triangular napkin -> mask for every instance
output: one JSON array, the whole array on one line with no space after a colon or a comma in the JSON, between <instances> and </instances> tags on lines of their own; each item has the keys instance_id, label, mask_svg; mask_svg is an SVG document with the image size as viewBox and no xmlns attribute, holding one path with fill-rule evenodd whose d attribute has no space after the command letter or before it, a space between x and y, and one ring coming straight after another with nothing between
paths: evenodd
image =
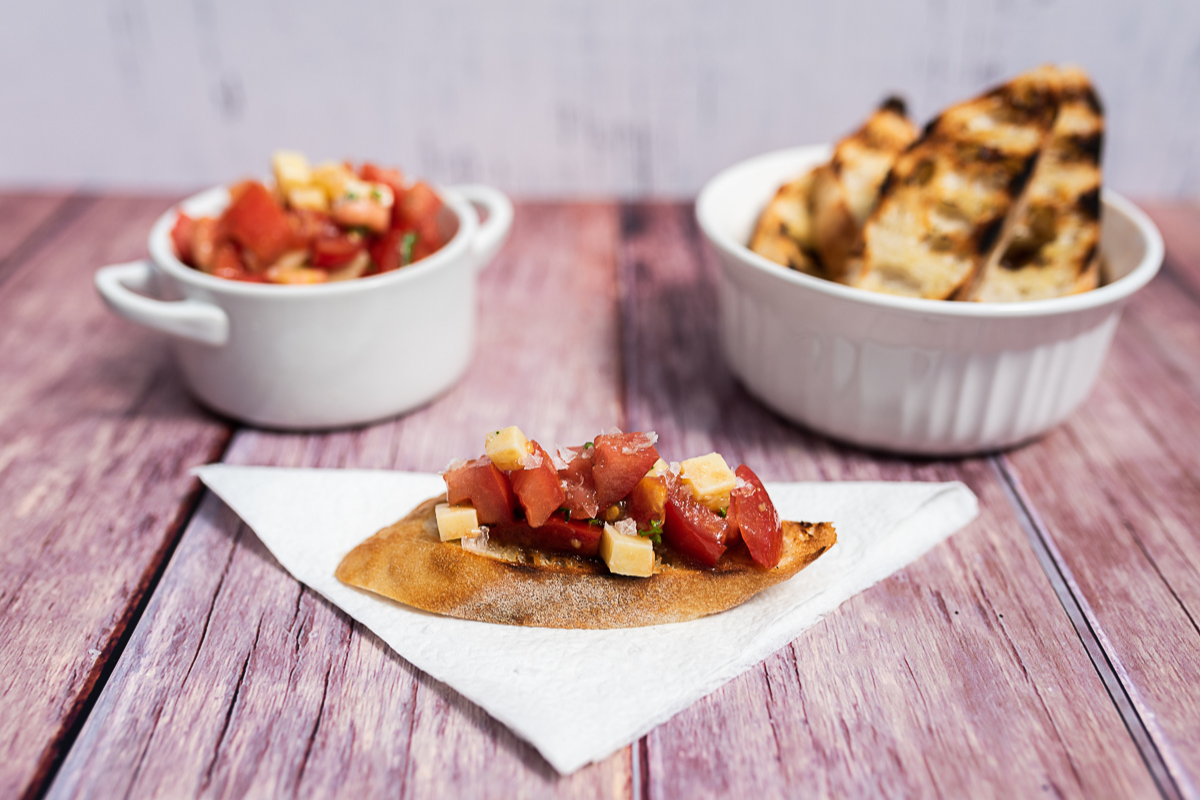
<instances>
[{"instance_id":1,"label":"triangular napkin","mask_svg":"<svg viewBox=\"0 0 1200 800\"><path fill-rule=\"evenodd\" d=\"M431 615L341 584L333 576L338 562L360 541L409 512L418 503L445 490L439 475L379 471L296 469L210 465L195 470L203 482L241 516L288 571L377 634L407 660L476 703L538 749L564 775L611 754L773 653L849 598L905 566L969 522L978 513L976 497L961 483L766 483L783 518L835 523L839 542L807 570L730 611L691 622L626 630L576 631L491 625ZM671 680L623 681L620 692L610 690L613 675L671 676Z\"/></svg>"}]
</instances>

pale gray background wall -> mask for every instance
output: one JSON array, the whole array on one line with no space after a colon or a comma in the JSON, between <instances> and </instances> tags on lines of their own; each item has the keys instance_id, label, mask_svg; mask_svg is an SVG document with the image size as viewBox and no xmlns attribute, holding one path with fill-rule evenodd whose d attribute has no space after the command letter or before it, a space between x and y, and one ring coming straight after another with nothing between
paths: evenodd
<instances>
[{"instance_id":1,"label":"pale gray background wall","mask_svg":"<svg viewBox=\"0 0 1200 800\"><path fill-rule=\"evenodd\" d=\"M921 118L1006 76L1047 60L1078 62L1091 71L1109 108L1108 184L1142 197L1200 197L1200 1L1142 2L1043 0L788 2L765 0L720 3L698 0L559 2L553 0L323 3L304 0L142 0L7 2L0 34L0 184L188 189L264 170L270 150L286 145L318 157L372 157L442 181L487 181L520 196L691 195L716 169L772 148L829 139L850 128L887 92L901 91Z\"/></svg>"}]
</instances>

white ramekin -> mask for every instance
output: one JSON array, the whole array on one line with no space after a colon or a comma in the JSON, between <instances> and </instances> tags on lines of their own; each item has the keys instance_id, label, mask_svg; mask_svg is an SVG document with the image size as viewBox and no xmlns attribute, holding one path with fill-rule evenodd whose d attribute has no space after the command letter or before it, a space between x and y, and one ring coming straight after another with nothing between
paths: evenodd
<instances>
[{"instance_id":1,"label":"white ramekin","mask_svg":"<svg viewBox=\"0 0 1200 800\"><path fill-rule=\"evenodd\" d=\"M438 190L444 201L441 223L452 238L442 249L411 266L382 275L329 284L301 286L252 284L213 277L188 267L175 257L169 235L179 209L172 208L153 225L148 241L149 259L101 268L94 277L100 295L112 311L136 323L170 334L182 377L195 398L215 411L255 425L287 429L324 429L361 424L399 414L426 402L454 384L467 368L474 350L476 311L476 276L504 242L513 220L512 204L500 191L482 186L462 186ZM220 186L189 198L179 205L189 215L217 215L228 203L228 192ZM475 205L487 210L487 220L481 223Z\"/></svg>"},{"instance_id":2,"label":"white ramekin","mask_svg":"<svg viewBox=\"0 0 1200 800\"><path fill-rule=\"evenodd\" d=\"M720 258L720 341L729 366L751 393L787 418L829 436L862 446L911 454L950 455L1002 449L1037 436L1066 418L1089 394L1101 370L1124 303L1156 274L1164 257L1161 235L1144 213L1115 192L1104 191L1101 249L1106 261L1106 284L1095 290L1064 298L1018 303L964 303L904 298L874 293L825 281L782 267L750 251L746 245L759 214L779 186L829 157L830 147L823 145L781 150L742 162L718 174L702 190L695 209L700 227Z\"/></svg>"}]
</instances>

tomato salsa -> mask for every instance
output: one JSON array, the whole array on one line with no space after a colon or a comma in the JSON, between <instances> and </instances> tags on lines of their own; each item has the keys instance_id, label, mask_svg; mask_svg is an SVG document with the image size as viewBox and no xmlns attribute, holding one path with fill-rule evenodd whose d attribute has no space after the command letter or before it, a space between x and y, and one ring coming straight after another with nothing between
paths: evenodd
<instances>
[{"instance_id":1,"label":"tomato salsa","mask_svg":"<svg viewBox=\"0 0 1200 800\"><path fill-rule=\"evenodd\" d=\"M464 548L477 549L488 542L602 559L614 574L648 577L655 572L655 548L667 548L699 567L715 567L730 550L744 549L756 565L769 570L779 564L782 554L782 527L777 511L757 475L744 464L732 470L717 452L668 465L658 454L656 433L610 431L578 447L557 447L552 455L514 426L488 434L483 457L452 463L443 475L447 489L446 501L435 510L441 540L462 540Z\"/></svg>"},{"instance_id":2,"label":"tomato salsa","mask_svg":"<svg viewBox=\"0 0 1200 800\"><path fill-rule=\"evenodd\" d=\"M409 184L399 170L366 163L356 169L348 162L328 162L312 167L302 154L281 150L272 157L274 181L271 185L248 179L230 187L230 204L219 217L191 217L181 211L170 235L180 261L207 274L239 281L282 284L311 284L352 279L398 270L435 252L447 244L437 222L443 202L429 185L419 181Z\"/></svg>"}]
</instances>

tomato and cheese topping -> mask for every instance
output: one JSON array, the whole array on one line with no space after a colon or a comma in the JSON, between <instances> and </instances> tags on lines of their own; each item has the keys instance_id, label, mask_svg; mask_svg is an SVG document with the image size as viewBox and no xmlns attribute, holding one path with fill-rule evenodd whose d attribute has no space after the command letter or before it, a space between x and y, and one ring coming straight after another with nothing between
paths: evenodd
<instances>
[{"instance_id":1,"label":"tomato and cheese topping","mask_svg":"<svg viewBox=\"0 0 1200 800\"><path fill-rule=\"evenodd\" d=\"M472 461L455 461L443 475L447 488L446 503L437 507L437 524L442 541L462 540L464 547L479 552L480 541L602 559L613 574L640 577L653 576L656 566L656 547L665 548L701 566L715 567L730 548L744 548L754 562L765 569L778 565L782 554L782 528L777 512L757 476L744 464L732 470L720 454L712 453L669 466L658 454L655 433L606 433L579 447L554 447L553 455L513 425L487 435L484 455Z\"/></svg>"},{"instance_id":2,"label":"tomato and cheese topping","mask_svg":"<svg viewBox=\"0 0 1200 800\"><path fill-rule=\"evenodd\" d=\"M356 169L347 163L329 162L311 167L303 154L279 150L272 156L273 186L250 180L230 186L230 203L219 218L193 218L181 211L170 234L179 260L200 271L228 279L260 283L305 284L345 280L393 271L426 257L447 244L438 220L443 203L433 190L422 182L407 184L401 172L367 163Z\"/></svg>"}]
</instances>

